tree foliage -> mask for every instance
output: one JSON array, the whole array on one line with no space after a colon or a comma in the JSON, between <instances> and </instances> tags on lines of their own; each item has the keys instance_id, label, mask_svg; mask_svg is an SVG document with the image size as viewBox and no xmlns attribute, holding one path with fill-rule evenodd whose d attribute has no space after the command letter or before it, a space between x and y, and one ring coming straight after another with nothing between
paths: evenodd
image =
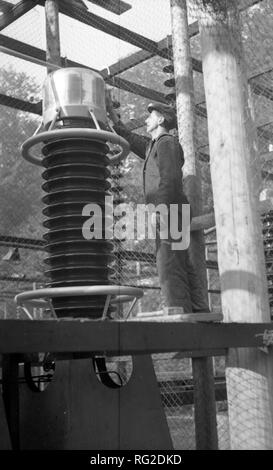
<instances>
[{"instance_id":1,"label":"tree foliage","mask_svg":"<svg viewBox=\"0 0 273 470\"><path fill-rule=\"evenodd\" d=\"M17 236L24 233L25 236L32 233L32 230L28 224L29 219L36 211L40 205L39 201L41 196L40 181L40 170L29 163L23 160L20 151L20 147L25 140L32 135L38 124L37 118L30 114L10 107L1 105L0 123L1 131L0 179L1 177L0 196L1 204L0 209L1 233ZM38 94L39 86L29 77L23 72L18 73L13 68L0 69L0 85L1 93L22 99L27 101L34 98Z\"/></svg>"}]
</instances>

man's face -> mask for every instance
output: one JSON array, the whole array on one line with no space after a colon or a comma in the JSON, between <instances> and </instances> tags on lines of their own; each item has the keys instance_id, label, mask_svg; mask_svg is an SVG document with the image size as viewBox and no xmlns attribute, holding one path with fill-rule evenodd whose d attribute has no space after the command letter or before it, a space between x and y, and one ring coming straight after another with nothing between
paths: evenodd
<instances>
[{"instance_id":1,"label":"man's face","mask_svg":"<svg viewBox=\"0 0 273 470\"><path fill-rule=\"evenodd\" d=\"M163 118L162 114L155 110L152 110L152 111L149 115L145 121L147 129L147 133L148 131L150 133L161 125L162 125L164 121L164 116Z\"/></svg>"}]
</instances>

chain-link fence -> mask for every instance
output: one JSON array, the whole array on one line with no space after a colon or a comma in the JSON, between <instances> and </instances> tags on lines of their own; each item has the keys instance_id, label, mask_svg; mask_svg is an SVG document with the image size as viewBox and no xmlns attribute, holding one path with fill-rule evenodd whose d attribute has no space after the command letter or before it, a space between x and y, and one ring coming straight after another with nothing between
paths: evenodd
<instances>
[{"instance_id":1,"label":"chain-link fence","mask_svg":"<svg viewBox=\"0 0 273 470\"><path fill-rule=\"evenodd\" d=\"M11 318L16 315L13 300L14 296L21 291L44 286L46 282L43 262L44 256L41 175L40 169L24 161L20 154L20 146L25 139L33 134L40 122L41 106L41 87L46 75L44 7L37 5L32 7L26 2L26 13L13 22L4 13L1 17L0 54L2 66L0 72L0 119L1 127L0 150L1 205L0 212L1 225L0 234L0 318ZM120 103L119 112L123 120L133 132L146 136L144 122L149 101L172 102L173 82L165 86L165 81L173 78L172 65L171 24L169 2L154 0L131 0L132 10L118 16L86 1L68 7L66 1L60 1L60 33L62 62L64 66L82 65L99 71L112 91L113 98ZM268 199L272 197L273 126L272 122L273 100L273 59L272 55L273 37L272 29L273 7L271 0L255 1L245 0L239 2L243 41L250 95L251 110L257 131L257 179L262 197ZM175 448L180 449L195 449L195 440L192 372L190 361L175 354L154 357L155 368L165 409ZM141 286L146 294L136 304L133 314L156 311L162 308L159 284L156 268L153 242L145 240L115 241L114 279L118 285ZM202 178L203 214L213 213L213 198L210 173L210 162L206 104L202 70L200 38L198 31L196 3L192 0L188 4L195 101L196 151L199 158ZM124 201L134 204L143 202L142 183L142 163L132 152L117 169L112 169L112 194L117 194ZM230 449L228 415L225 384L225 368L222 360L215 358L215 384L219 449ZM207 231L206 236L206 249L208 284L211 311L219 311L221 304L217 257L216 231ZM273 279L272 268L272 212L261 209L270 300L272 306ZM14 0L2 12L9 11L19 3Z\"/></svg>"}]
</instances>

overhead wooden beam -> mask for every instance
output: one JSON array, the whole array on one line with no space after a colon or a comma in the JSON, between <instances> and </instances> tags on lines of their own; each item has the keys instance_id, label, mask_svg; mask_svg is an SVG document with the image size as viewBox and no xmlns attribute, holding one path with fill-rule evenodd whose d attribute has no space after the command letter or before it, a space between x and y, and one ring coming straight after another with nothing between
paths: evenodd
<instances>
[{"instance_id":1,"label":"overhead wooden beam","mask_svg":"<svg viewBox=\"0 0 273 470\"><path fill-rule=\"evenodd\" d=\"M0 52L3 53L10 55L14 57L34 63L41 66L51 67L53 71L54 70L59 68L61 67L57 65L45 60L43 60L28 56L28 55L18 51L8 48L4 46L0 45Z\"/></svg>"},{"instance_id":2,"label":"overhead wooden beam","mask_svg":"<svg viewBox=\"0 0 273 470\"><path fill-rule=\"evenodd\" d=\"M38 0L21 0L18 4L12 5L14 4L10 4L11 8L6 10L3 15L0 16L0 31L2 30L18 19L33 8L38 4Z\"/></svg>"},{"instance_id":3,"label":"overhead wooden beam","mask_svg":"<svg viewBox=\"0 0 273 470\"><path fill-rule=\"evenodd\" d=\"M99 25L97 27L101 24L105 31L109 33L109 28L114 27L114 31L118 33L118 37L122 39L123 34L128 35L138 41L138 46L146 49L153 50L153 53L145 51L139 51L133 55L122 60L106 69L101 70L101 74L110 85L132 92L149 99L162 102L166 102L164 95L158 93L136 84L131 85L130 82L120 78L115 80L115 83L111 81L111 77L135 65L155 55L160 55L163 57L168 57L169 53L166 49L170 44L171 40L170 36L157 43L139 35L136 35L130 31L120 27L114 23L109 22L89 12L79 10L72 4L68 9L66 4L64 7L64 12L61 5L59 10L69 16L73 16L71 12L75 9L78 13L75 18L83 22L83 17L86 17L87 24L98 21ZM17 6L16 18L14 15L14 20L29 10L38 3L43 4L43 0L24 0L14 7L12 7L12 12ZM189 32L190 38L199 32L197 21L189 26ZM199 60L192 58L192 66L195 71L202 72L202 64ZM269 89L263 91L263 86L257 87L257 94L264 94L264 96L269 95ZM206 117L206 110L199 107L195 109L200 116ZM84 66L71 61L65 61L72 66ZM248 1L248 7L258 2ZM28 45L21 43L22 47L27 47ZM45 57L36 57L40 59L45 60ZM32 4L32 7L28 6L28 10L26 4ZM124 68L120 68L121 64ZM66 60L63 57L62 61ZM8 5L12 5L7 2Z\"/></svg>"},{"instance_id":4,"label":"overhead wooden beam","mask_svg":"<svg viewBox=\"0 0 273 470\"><path fill-rule=\"evenodd\" d=\"M141 50L113 64L108 67L101 70L100 72L102 75L106 75L110 77L113 77L139 64L155 56L156 55L143 50ZM195 71L202 73L202 62L194 58L191 58L192 62L192 66ZM166 55L164 52L164 56Z\"/></svg>"},{"instance_id":5,"label":"overhead wooden beam","mask_svg":"<svg viewBox=\"0 0 273 470\"><path fill-rule=\"evenodd\" d=\"M119 77L115 77L111 78L104 76L105 82L112 86L117 87L144 97L148 99L166 103L166 100L163 94L138 84L133 83ZM33 60L34 64L38 61L43 61L46 66L46 53L42 50L4 35L0 34L0 45L18 53L22 53L28 56L29 61ZM74 67L83 67L101 73L95 69L84 65L77 62L68 60L64 56L61 60L63 65ZM8 52L8 50L4 52Z\"/></svg>"},{"instance_id":6,"label":"overhead wooden beam","mask_svg":"<svg viewBox=\"0 0 273 470\"><path fill-rule=\"evenodd\" d=\"M21 58L38 63L41 65L47 65L45 51L32 46L4 35L0 34L0 46L7 48L4 52L13 54L13 53L24 54L25 57L21 56ZM105 82L112 86L122 89L146 98L152 101L158 101L163 103L167 102L163 94L161 93L143 86L118 77L112 77L103 76ZM62 56L61 60L62 66L83 67L92 70L98 73L101 73L97 70L74 61L68 60Z\"/></svg>"},{"instance_id":7,"label":"overhead wooden beam","mask_svg":"<svg viewBox=\"0 0 273 470\"><path fill-rule=\"evenodd\" d=\"M157 42L151 40L145 37L119 25L103 18L90 12L83 11L79 9L72 4L68 4L63 0L59 0L59 11L64 14L72 18L106 33L119 39L127 42L135 46L155 53L164 57L168 57L168 52L160 51L158 47ZM38 1L42 4L43 2L40 0Z\"/></svg>"},{"instance_id":8,"label":"overhead wooden beam","mask_svg":"<svg viewBox=\"0 0 273 470\"><path fill-rule=\"evenodd\" d=\"M157 55L170 59L171 39L170 35L158 43L157 43L126 29L116 25L115 23L111 23L101 18L94 15L93 21L95 20L97 26L93 26L103 30L104 32L109 33L109 28L113 28L110 33L120 39L127 40L129 43L128 36L129 32L129 38L133 40L132 44L137 45L146 51L150 51L150 57ZM272 96L272 91L268 88L255 84L254 93L265 96ZM83 22L83 18L87 16L85 21L87 25L91 18L92 13L83 12L77 8L78 16L74 18ZM249 0L241 3L240 10L242 11L260 2L262 0ZM189 38L199 33L198 22L193 22L189 27ZM192 66L193 70L202 73L202 62L199 60L192 57ZM102 70L103 75L107 74L109 78L112 76L111 69L116 75L117 67L115 64L109 68ZM69 12L69 10L73 11L74 6L72 4L68 10L66 5L66 13L62 9L62 0L61 0L60 9L61 12L73 17ZM206 117L206 111L203 109L201 116ZM140 59L140 54L135 56L136 61ZM127 64L130 63L129 58L127 58ZM121 73L120 65L119 61L119 73ZM117 37L113 32L118 33ZM144 57L148 58L145 54Z\"/></svg>"},{"instance_id":9,"label":"overhead wooden beam","mask_svg":"<svg viewBox=\"0 0 273 470\"><path fill-rule=\"evenodd\" d=\"M21 53L26 55L26 60L31 61L35 59L45 63L42 65L46 65L46 51L33 46L2 34L0 34L0 45L7 48L11 51ZM75 66L84 67L84 65L71 61L67 61L67 59L62 56L62 66L64 67L67 62L72 64L74 64L70 66ZM6 53L9 53L8 49ZM93 70L97 71L94 68Z\"/></svg>"},{"instance_id":10,"label":"overhead wooden beam","mask_svg":"<svg viewBox=\"0 0 273 470\"><path fill-rule=\"evenodd\" d=\"M169 49L171 42L170 35L157 43L118 25L102 18L89 12L81 11L74 5L68 5L61 1L60 12L65 14L84 23L94 27L125 41L131 43L145 50L132 54L132 55L113 64L108 68L101 71L103 75L107 74L109 78L122 72L156 55L169 58L170 54ZM26 8L26 3L39 4L44 5L44 0L22 0L19 5L14 5L8 2L4 2L12 7L13 15L11 22L18 18L27 11L22 8ZM198 23L195 22L189 25L189 36L192 37L199 33ZM241 10L248 8L261 0L249 0L242 2ZM201 62L193 59L193 69L197 71L201 70L202 66ZM10 22L1 28L1 20L0 22L0 30L7 26ZM17 10L15 14L15 6Z\"/></svg>"},{"instance_id":11,"label":"overhead wooden beam","mask_svg":"<svg viewBox=\"0 0 273 470\"><path fill-rule=\"evenodd\" d=\"M263 96L272 101L273 101L273 88L267 87L258 83L256 83L258 82L254 80L250 83L252 91L257 95Z\"/></svg>"},{"instance_id":12,"label":"overhead wooden beam","mask_svg":"<svg viewBox=\"0 0 273 470\"><path fill-rule=\"evenodd\" d=\"M105 76L113 77L149 59L155 56L155 54L144 50L140 50L122 59L121 59L108 67L101 70L101 74Z\"/></svg>"},{"instance_id":13,"label":"overhead wooden beam","mask_svg":"<svg viewBox=\"0 0 273 470\"><path fill-rule=\"evenodd\" d=\"M153 57L155 55L144 51L138 51L138 52L112 65L108 68L101 69L101 72L103 76L113 77L124 71L129 69L148 59ZM257 95L263 96L273 101L273 89L257 83L256 74L249 77L251 87L254 93ZM192 57L192 66L193 70L202 73L202 62L199 60ZM199 106L205 103L204 99L201 99L200 103L196 104L196 110L198 114L198 107L200 112L199 115L206 118L207 117L205 107L203 109ZM263 72L266 73L271 72L272 68Z\"/></svg>"},{"instance_id":14,"label":"overhead wooden beam","mask_svg":"<svg viewBox=\"0 0 273 470\"><path fill-rule=\"evenodd\" d=\"M103 73L107 73L111 76L117 75L153 57L158 54L153 52L149 52L146 50L142 50L134 53L118 61L106 68L101 71ZM158 50L165 51L165 56L168 55L168 58L170 58L170 52L169 50L171 42L171 36L169 35L157 43ZM197 35L199 31L197 22L190 24L189 27L189 33L190 37Z\"/></svg>"},{"instance_id":15,"label":"overhead wooden beam","mask_svg":"<svg viewBox=\"0 0 273 470\"><path fill-rule=\"evenodd\" d=\"M7 2L4 0L0 0L0 12L3 12L4 13L12 9L13 4L9 3L11 2Z\"/></svg>"},{"instance_id":16,"label":"overhead wooden beam","mask_svg":"<svg viewBox=\"0 0 273 470\"><path fill-rule=\"evenodd\" d=\"M146 49L133 54L111 65L107 69L103 69L102 72L107 72L112 76L123 72L155 56L157 54L153 52L148 53ZM239 10L243 11L256 4L261 2L263 0L241 0L241 3L239 3ZM171 36L169 35L159 42L157 44L159 50L166 50L171 49ZM199 34L199 29L197 20L189 25L189 37L191 38ZM195 61L193 58L193 69L200 72L200 63L202 69L202 65L200 61ZM168 54L170 57L170 50Z\"/></svg>"},{"instance_id":17,"label":"overhead wooden beam","mask_svg":"<svg viewBox=\"0 0 273 470\"><path fill-rule=\"evenodd\" d=\"M120 15L124 13L132 8L132 6L125 2L121 0L88 0L89 2L99 6L108 10L118 15Z\"/></svg>"},{"instance_id":18,"label":"overhead wooden beam","mask_svg":"<svg viewBox=\"0 0 273 470\"><path fill-rule=\"evenodd\" d=\"M118 65L113 64L114 70L103 69L101 72L106 82L111 85L139 95L149 99L161 102L166 102L164 95L142 86L128 81L119 77L114 79L112 77L118 73ZM13 50L22 51L22 48L28 55L41 60L45 60L45 52L39 49L24 43L6 37L0 34L0 43L7 47L11 47ZM201 106L202 102L195 105L195 109L198 115L206 118L206 109ZM141 58L143 53L145 53L147 58L155 55L144 51L140 51L135 54L135 58L139 64L142 60ZM170 37L168 37L158 43L157 42L158 48L164 50L170 41ZM200 71L202 70L202 63L194 58L193 63L193 69ZM68 61L62 57L62 62L67 61L65 63L70 66L77 66L81 67L84 65L72 61ZM199 33L194 22L190 27L190 36ZM269 94L270 90L268 89L263 91L261 85L258 89L258 94ZM126 68L130 68L132 66L132 62L129 57L123 60L127 62ZM131 130L141 126L142 119L138 119L137 127L130 126ZM258 2L254 2L248 2L248 6ZM264 131L262 131L263 137L267 138ZM34 2L34 0L30 0L29 1ZM256 77L250 77L251 79ZM88 68L95 70L89 67Z\"/></svg>"}]
</instances>

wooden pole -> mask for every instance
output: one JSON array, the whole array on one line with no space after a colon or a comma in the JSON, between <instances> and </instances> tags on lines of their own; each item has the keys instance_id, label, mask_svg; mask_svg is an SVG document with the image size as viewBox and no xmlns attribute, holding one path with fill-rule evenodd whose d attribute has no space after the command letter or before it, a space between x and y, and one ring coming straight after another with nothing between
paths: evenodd
<instances>
[{"instance_id":1,"label":"wooden pole","mask_svg":"<svg viewBox=\"0 0 273 470\"><path fill-rule=\"evenodd\" d=\"M184 180L184 189L191 205L192 214L198 217L202 212L201 180L199 167L195 152L195 144L194 140L195 130L194 110L195 106L194 99L192 65L191 59L187 15L187 7L186 0L171 0L172 38L176 94L177 112L179 139L184 152L185 163L183 168ZM216 410L213 369L212 359L208 357L192 358L193 376L194 381L196 444L197 449L217 449L217 433ZM208 302L204 239L202 230L199 230L191 233L191 240L190 253L192 260L200 279L200 288L203 292L204 302Z\"/></svg>"},{"instance_id":2,"label":"wooden pole","mask_svg":"<svg viewBox=\"0 0 273 470\"><path fill-rule=\"evenodd\" d=\"M58 0L45 0L45 8L46 30L46 60L51 63L56 65L61 66L60 38L59 31L59 13ZM47 68L48 73L55 70L49 66Z\"/></svg>"},{"instance_id":3,"label":"wooden pole","mask_svg":"<svg viewBox=\"0 0 273 470\"><path fill-rule=\"evenodd\" d=\"M218 245L218 258L222 297L223 314L225 322L269 322L270 317L260 216L258 210L258 201L253 162L258 159L252 139L253 125L248 104L247 82L245 73L237 1L213 0L209 1L197 0L202 49L204 82L207 106L212 180ZM272 353L267 354L258 349L245 348L229 351L226 373L231 443L232 449L273 449L272 405L273 387Z\"/></svg>"}]
</instances>

